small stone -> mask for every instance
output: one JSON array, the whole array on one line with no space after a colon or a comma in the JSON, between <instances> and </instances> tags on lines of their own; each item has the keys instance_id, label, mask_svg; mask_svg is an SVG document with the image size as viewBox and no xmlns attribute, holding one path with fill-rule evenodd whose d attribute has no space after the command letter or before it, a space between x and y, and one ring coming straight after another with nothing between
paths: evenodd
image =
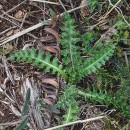
<instances>
[{"instance_id":1,"label":"small stone","mask_svg":"<svg viewBox=\"0 0 130 130\"><path fill-rule=\"evenodd\" d=\"M3 8L3 7L0 3L0 10L4 9Z\"/></svg>"}]
</instances>

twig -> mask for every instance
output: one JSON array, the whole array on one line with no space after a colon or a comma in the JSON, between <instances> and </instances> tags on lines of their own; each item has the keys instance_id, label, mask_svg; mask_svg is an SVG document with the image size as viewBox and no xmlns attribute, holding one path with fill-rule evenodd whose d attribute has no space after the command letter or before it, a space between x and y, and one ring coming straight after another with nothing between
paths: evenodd
<instances>
[{"instance_id":1,"label":"twig","mask_svg":"<svg viewBox=\"0 0 130 130\"><path fill-rule=\"evenodd\" d=\"M66 9L61 0L59 0L59 2L63 8L64 10L65 12L66 10Z\"/></svg>"},{"instance_id":2,"label":"twig","mask_svg":"<svg viewBox=\"0 0 130 130\"><path fill-rule=\"evenodd\" d=\"M20 26L16 24L16 23L10 20L12 19L8 16L10 18L5 18L7 17L0 16L0 18L2 18L8 21L14 25L18 27ZM6 13L6 15L7 15L7 14Z\"/></svg>"},{"instance_id":3,"label":"twig","mask_svg":"<svg viewBox=\"0 0 130 130\"><path fill-rule=\"evenodd\" d=\"M123 14L121 9L118 7L116 6L118 5L113 5L111 1L112 0L109 0L110 5L114 7L115 7L115 9L118 13L122 15L122 17L126 24L130 27L130 25L126 19L125 18Z\"/></svg>"},{"instance_id":4,"label":"twig","mask_svg":"<svg viewBox=\"0 0 130 130\"><path fill-rule=\"evenodd\" d=\"M20 26L20 31L22 28L24 23L28 13L25 13L24 18L23 16L22 22Z\"/></svg>"},{"instance_id":5,"label":"twig","mask_svg":"<svg viewBox=\"0 0 130 130\"><path fill-rule=\"evenodd\" d=\"M73 10L74 6L72 2L72 0L68 0L70 1L71 8L72 8ZM74 15L77 20L76 14L74 11Z\"/></svg>"},{"instance_id":6,"label":"twig","mask_svg":"<svg viewBox=\"0 0 130 130\"><path fill-rule=\"evenodd\" d=\"M97 120L107 117L105 116L100 116L98 117L93 118L82 120L80 120L72 122L65 124L57 126L50 128L44 130L53 130L64 127L76 124L81 123L83 123Z\"/></svg>"},{"instance_id":7,"label":"twig","mask_svg":"<svg viewBox=\"0 0 130 130\"><path fill-rule=\"evenodd\" d=\"M126 0L124 0L124 1L130 10L130 5L128 4Z\"/></svg>"},{"instance_id":8,"label":"twig","mask_svg":"<svg viewBox=\"0 0 130 130\"><path fill-rule=\"evenodd\" d=\"M0 31L0 35L2 35L7 32L13 29L17 28L17 26L13 26L13 27L8 28L5 30L1 32Z\"/></svg>"},{"instance_id":9,"label":"twig","mask_svg":"<svg viewBox=\"0 0 130 130\"><path fill-rule=\"evenodd\" d=\"M107 0L109 1L109 5L113 7L114 6L111 1L112 0ZM117 7L116 5L115 10L119 13L120 13L117 8Z\"/></svg>"},{"instance_id":10,"label":"twig","mask_svg":"<svg viewBox=\"0 0 130 130\"><path fill-rule=\"evenodd\" d=\"M103 21L106 17L107 19L107 17L113 10L114 9L118 6L117 5L122 1L120 0L114 5L113 6L105 15L100 18L98 23L94 25L91 26L90 29L91 30L95 27L101 23L102 23L102 19Z\"/></svg>"},{"instance_id":11,"label":"twig","mask_svg":"<svg viewBox=\"0 0 130 130\"><path fill-rule=\"evenodd\" d=\"M113 10L114 9L118 6L117 5L123 0L120 0L114 5L113 6L105 15L106 16L101 17L104 19L108 16L106 15L109 15Z\"/></svg>"},{"instance_id":12,"label":"twig","mask_svg":"<svg viewBox=\"0 0 130 130\"><path fill-rule=\"evenodd\" d=\"M59 3L53 2L42 0L29 0L31 1L40 2L50 4L61 5Z\"/></svg>"},{"instance_id":13,"label":"twig","mask_svg":"<svg viewBox=\"0 0 130 130\"><path fill-rule=\"evenodd\" d=\"M16 125L22 121L23 120L20 120L12 122L0 123L0 126L9 126Z\"/></svg>"},{"instance_id":14,"label":"twig","mask_svg":"<svg viewBox=\"0 0 130 130\"><path fill-rule=\"evenodd\" d=\"M19 29L21 31L23 27L23 25L24 23L28 13L25 13L24 18L23 16L22 22ZM18 42L19 38L16 39L16 43L18 46Z\"/></svg>"},{"instance_id":15,"label":"twig","mask_svg":"<svg viewBox=\"0 0 130 130\"><path fill-rule=\"evenodd\" d=\"M111 29L115 28L116 24L115 24L107 30L96 42L91 50L104 38L107 33L108 35L108 33Z\"/></svg>"},{"instance_id":16,"label":"twig","mask_svg":"<svg viewBox=\"0 0 130 130\"><path fill-rule=\"evenodd\" d=\"M100 19L105 19L110 12L115 8L117 12L118 9L118 11L122 16L127 25L130 27L130 25L126 20L124 17L124 16L120 8L116 6L122 1L120 0L114 5L111 3L111 0L109 0L110 4L112 7L110 10L111 11L108 11L104 17ZM109 31L117 25L115 23L113 26L109 28L109 30L106 30L108 31L104 33L101 37L95 44L93 48L91 50L98 44L96 43L99 43ZM97 24L95 25L97 26L101 21ZM95 26L94 24L93 28Z\"/></svg>"},{"instance_id":17,"label":"twig","mask_svg":"<svg viewBox=\"0 0 130 130\"><path fill-rule=\"evenodd\" d=\"M126 64L126 65L129 70L129 66L128 59L126 51L122 52L124 53Z\"/></svg>"},{"instance_id":18,"label":"twig","mask_svg":"<svg viewBox=\"0 0 130 130\"><path fill-rule=\"evenodd\" d=\"M41 22L37 24L22 31L17 33L18 34L15 34L7 38L6 38L1 41L0 42L0 46L1 46L19 37L27 33L36 29L40 27L42 27L42 26L47 24L47 21L50 21L53 19L48 19L48 20L44 22ZM68 11L67 12L69 13L84 7L87 5L82 5L84 6L80 6L75 8ZM63 13L61 14L56 16L58 17L63 15L65 13Z\"/></svg>"}]
</instances>

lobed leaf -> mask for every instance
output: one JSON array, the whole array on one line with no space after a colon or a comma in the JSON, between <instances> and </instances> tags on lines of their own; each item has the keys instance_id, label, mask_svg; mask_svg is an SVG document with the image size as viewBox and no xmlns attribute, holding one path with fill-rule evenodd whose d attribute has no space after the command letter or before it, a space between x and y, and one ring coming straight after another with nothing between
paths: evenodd
<instances>
[{"instance_id":1,"label":"lobed leaf","mask_svg":"<svg viewBox=\"0 0 130 130\"><path fill-rule=\"evenodd\" d=\"M38 67L45 70L45 72L51 72L51 70L53 74L56 74L57 73L67 80L67 77L64 70L62 69L62 65L60 64L59 66L58 60L55 56L51 62L51 55L48 53L44 53L43 51L39 50L37 54L36 52L37 51L33 48L32 47L30 51L26 49L27 50L21 50L10 55L8 59L12 61L20 61L24 62L26 61L28 63L32 63L33 66ZM44 59L43 57L44 55Z\"/></svg>"}]
</instances>

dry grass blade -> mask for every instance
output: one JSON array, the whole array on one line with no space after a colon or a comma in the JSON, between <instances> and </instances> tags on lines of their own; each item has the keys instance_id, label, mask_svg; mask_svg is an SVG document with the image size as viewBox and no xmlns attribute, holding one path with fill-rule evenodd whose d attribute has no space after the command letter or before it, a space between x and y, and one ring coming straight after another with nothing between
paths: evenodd
<instances>
[{"instance_id":1,"label":"dry grass blade","mask_svg":"<svg viewBox=\"0 0 130 130\"><path fill-rule=\"evenodd\" d=\"M54 127L46 129L44 130L53 130L64 127L76 124L81 123L83 123L97 120L104 118L106 117L104 116L101 116L93 118L82 120L80 120L72 122L65 124Z\"/></svg>"}]
</instances>

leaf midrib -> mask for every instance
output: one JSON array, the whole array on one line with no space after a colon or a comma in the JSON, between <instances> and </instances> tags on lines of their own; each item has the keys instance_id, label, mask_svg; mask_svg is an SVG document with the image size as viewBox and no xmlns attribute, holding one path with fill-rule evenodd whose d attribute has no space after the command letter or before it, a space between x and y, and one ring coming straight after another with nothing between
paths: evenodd
<instances>
[{"instance_id":1,"label":"leaf midrib","mask_svg":"<svg viewBox=\"0 0 130 130\"><path fill-rule=\"evenodd\" d=\"M98 58L99 59L95 61L84 70L86 71L93 66L94 66L94 64L98 63L102 64L98 61L101 61L105 56L106 58L109 53L110 55L110 53L114 48L113 46L108 52L107 50L107 54L106 52L102 57Z\"/></svg>"}]
</instances>

